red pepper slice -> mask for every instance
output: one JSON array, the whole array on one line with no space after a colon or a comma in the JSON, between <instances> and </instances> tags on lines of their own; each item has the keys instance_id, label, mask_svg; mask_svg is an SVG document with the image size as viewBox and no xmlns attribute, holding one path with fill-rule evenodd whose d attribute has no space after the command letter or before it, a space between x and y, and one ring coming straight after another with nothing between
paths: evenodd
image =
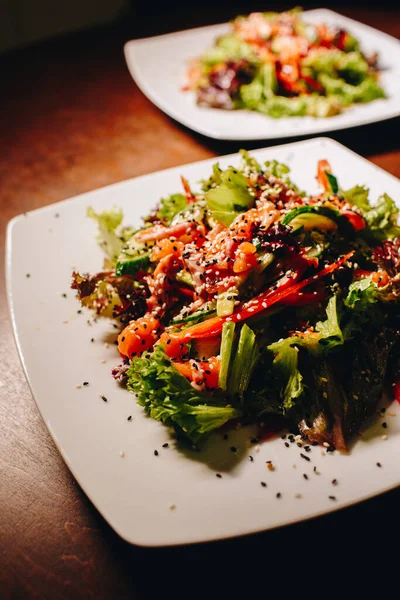
<instances>
[{"instance_id":1,"label":"red pepper slice","mask_svg":"<svg viewBox=\"0 0 400 600\"><path fill-rule=\"evenodd\" d=\"M396 382L395 384L394 382L392 386L393 390L393 395L395 400L400 404L400 382Z\"/></svg>"},{"instance_id":2,"label":"red pepper slice","mask_svg":"<svg viewBox=\"0 0 400 600\"><path fill-rule=\"evenodd\" d=\"M317 178L318 181L325 191L330 191L330 185L328 179L326 175L326 172L331 173L331 168L330 164L327 160L323 159L318 161Z\"/></svg>"},{"instance_id":3,"label":"red pepper slice","mask_svg":"<svg viewBox=\"0 0 400 600\"><path fill-rule=\"evenodd\" d=\"M292 285L293 278L283 277L274 289L265 291L247 303L240 309L228 317L216 317L192 326L180 332L175 333L164 332L163 337L163 342L169 339L174 349L179 345L184 345L191 340L209 337L215 337L221 334L223 323L227 321L231 321L237 323L245 320L265 310L275 304L282 301L286 298L296 294L303 288L313 283L317 280L333 272L349 259L355 251L351 251L335 263L327 266L316 274ZM169 355L168 346L165 346L166 353Z\"/></svg>"},{"instance_id":4,"label":"red pepper slice","mask_svg":"<svg viewBox=\"0 0 400 600\"><path fill-rule=\"evenodd\" d=\"M365 228L366 224L364 218L358 214L352 211L345 211L341 213L341 214L347 218L352 226L356 231L358 231Z\"/></svg>"},{"instance_id":5,"label":"red pepper slice","mask_svg":"<svg viewBox=\"0 0 400 600\"><path fill-rule=\"evenodd\" d=\"M189 204L195 202L196 198L192 192L188 181L182 176L181 175L181 180L185 193L187 200Z\"/></svg>"}]
</instances>

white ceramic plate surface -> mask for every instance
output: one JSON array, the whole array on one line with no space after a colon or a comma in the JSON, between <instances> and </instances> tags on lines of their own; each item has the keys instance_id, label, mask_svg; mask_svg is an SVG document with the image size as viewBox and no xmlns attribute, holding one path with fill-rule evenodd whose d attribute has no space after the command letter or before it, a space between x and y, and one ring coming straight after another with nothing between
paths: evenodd
<instances>
[{"instance_id":1,"label":"white ceramic plate surface","mask_svg":"<svg viewBox=\"0 0 400 600\"><path fill-rule=\"evenodd\" d=\"M308 135L337 130L384 120L400 115L400 42L387 34L326 9L304 11L304 21L311 23L323 22L345 28L360 40L362 49L368 54L378 51L382 68L381 82L389 97L366 104L354 105L341 114L330 118L299 117L275 119L248 110L228 111L197 106L194 93L182 91L188 62L191 58L199 56L212 45L217 37L229 31L229 24L223 24L183 31L150 38L129 41L125 46L125 56L130 72L143 93L157 106L167 114L182 124L199 133L213 138L229 140L263 140Z\"/></svg>"},{"instance_id":2,"label":"white ceramic plate surface","mask_svg":"<svg viewBox=\"0 0 400 600\"><path fill-rule=\"evenodd\" d=\"M100 320L94 324L89 313L78 314L79 306L69 286L73 267L82 272L95 272L102 269L103 256L95 241L96 225L84 215L89 204L99 211L116 205L123 208L127 223L137 225L161 197L180 190L180 174L193 183L208 176L216 158L124 181L17 217L9 223L7 245L7 287L13 327L23 367L41 414L63 457L82 488L112 527L129 542L150 546L214 540L268 529L336 510L392 488L400 483L400 405L393 405L390 411L397 416L387 416L388 429L383 431L380 418L357 442L350 455L328 454L316 447L309 452L310 463L300 457L300 449L293 443L288 449L280 438L263 443L258 452L249 442L251 430L230 432L228 441L216 435L202 453L179 451L165 426L146 417L133 396L114 382L109 371L120 361L114 342L117 332L112 323ZM320 138L256 151L253 155L260 161L275 158L290 165L294 181L303 189L317 192L315 174L317 159L328 158L343 188L348 188L357 183L369 185L373 199L383 192L400 199L400 181L332 140ZM239 156L233 155L218 159L221 165L238 164ZM275 471L268 471L267 460L273 460ZM333 478L339 479L337 487L330 484ZM237 454L230 451L231 445L237 447ZM77 389L85 380L90 384ZM161 448L168 441L169 448Z\"/></svg>"}]
</instances>

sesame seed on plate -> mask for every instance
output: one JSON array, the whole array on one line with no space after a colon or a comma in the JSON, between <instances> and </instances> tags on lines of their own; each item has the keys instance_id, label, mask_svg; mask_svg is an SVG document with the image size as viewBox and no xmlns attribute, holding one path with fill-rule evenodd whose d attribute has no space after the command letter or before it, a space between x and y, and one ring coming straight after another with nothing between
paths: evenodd
<instances>
[{"instance_id":1,"label":"sesame seed on plate","mask_svg":"<svg viewBox=\"0 0 400 600\"><path fill-rule=\"evenodd\" d=\"M83 387L79 384L78 383L75 387L77 388L75 389L80 389Z\"/></svg>"},{"instance_id":2,"label":"sesame seed on plate","mask_svg":"<svg viewBox=\"0 0 400 600\"><path fill-rule=\"evenodd\" d=\"M125 456L125 453L122 449L120 452L120 456L123 457Z\"/></svg>"},{"instance_id":3,"label":"sesame seed on plate","mask_svg":"<svg viewBox=\"0 0 400 600\"><path fill-rule=\"evenodd\" d=\"M387 441L388 437L385 433L385 435L383 435L382 434L381 439L385 441L386 439Z\"/></svg>"},{"instance_id":4,"label":"sesame seed on plate","mask_svg":"<svg viewBox=\"0 0 400 600\"><path fill-rule=\"evenodd\" d=\"M170 504L169 505L169 510L171 510L171 511L176 509L176 505L172 503Z\"/></svg>"}]
</instances>

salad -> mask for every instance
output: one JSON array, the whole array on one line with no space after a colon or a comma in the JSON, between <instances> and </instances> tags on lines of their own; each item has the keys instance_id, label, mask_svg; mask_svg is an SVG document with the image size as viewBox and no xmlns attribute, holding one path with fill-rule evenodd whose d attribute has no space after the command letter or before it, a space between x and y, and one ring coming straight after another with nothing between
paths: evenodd
<instances>
[{"instance_id":1,"label":"salad","mask_svg":"<svg viewBox=\"0 0 400 600\"><path fill-rule=\"evenodd\" d=\"M242 149L240 166L221 169L218 162L196 192L182 176L183 191L162 199L138 230L122 225L123 213L117 208L97 213L90 207L87 214L98 223L98 241L106 254L104 270L92 275L73 273L72 288L76 290L81 304L103 317L118 318L123 326L117 340L121 363L113 371L114 377L132 392L151 417L160 421L197 446L212 431L225 427L264 423L277 418L280 426L297 430L305 440L343 451L366 420L375 412L387 382L397 384L400 290L400 229L397 224L398 210L393 200L385 193L372 206L367 187L356 185L350 189L342 189L327 160L319 160L316 170L321 193L309 196L291 181L288 167L274 160L261 164Z\"/></svg>"},{"instance_id":2,"label":"salad","mask_svg":"<svg viewBox=\"0 0 400 600\"><path fill-rule=\"evenodd\" d=\"M386 96L379 82L377 52L367 56L360 50L359 41L347 31L325 24L314 25L305 23L301 17L301 10L295 9L284 13L268 12L239 16L232 21L232 32L218 38L213 47L209 49L199 58L192 60L187 72L187 89L195 92L198 105L224 109L247 109L260 112L274 118L309 115L316 117L328 117L338 114L354 103L365 103Z\"/></svg>"}]
</instances>

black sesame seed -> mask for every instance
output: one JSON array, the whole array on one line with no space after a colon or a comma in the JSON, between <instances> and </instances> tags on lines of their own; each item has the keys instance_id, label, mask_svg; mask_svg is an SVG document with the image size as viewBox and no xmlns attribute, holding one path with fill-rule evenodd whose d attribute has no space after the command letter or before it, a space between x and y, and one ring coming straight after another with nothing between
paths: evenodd
<instances>
[{"instance_id":1,"label":"black sesame seed","mask_svg":"<svg viewBox=\"0 0 400 600\"><path fill-rule=\"evenodd\" d=\"M329 499L330 499L334 501L336 501L336 497L331 495L330 494Z\"/></svg>"},{"instance_id":2,"label":"black sesame seed","mask_svg":"<svg viewBox=\"0 0 400 600\"><path fill-rule=\"evenodd\" d=\"M337 485L338 482L337 479L333 479L332 482L333 485Z\"/></svg>"},{"instance_id":3,"label":"black sesame seed","mask_svg":"<svg viewBox=\"0 0 400 600\"><path fill-rule=\"evenodd\" d=\"M279 491L276 495L276 498L281 498L281 494Z\"/></svg>"},{"instance_id":4,"label":"black sesame seed","mask_svg":"<svg viewBox=\"0 0 400 600\"><path fill-rule=\"evenodd\" d=\"M379 462L378 463L377 461L376 466L380 468L382 467L382 464Z\"/></svg>"},{"instance_id":5,"label":"black sesame seed","mask_svg":"<svg viewBox=\"0 0 400 600\"><path fill-rule=\"evenodd\" d=\"M300 453L300 456L307 461L308 461L312 460L307 456L302 453Z\"/></svg>"},{"instance_id":6,"label":"black sesame seed","mask_svg":"<svg viewBox=\"0 0 400 600\"><path fill-rule=\"evenodd\" d=\"M220 473L216 473L216 477L218 478L222 478L222 475Z\"/></svg>"},{"instance_id":7,"label":"black sesame seed","mask_svg":"<svg viewBox=\"0 0 400 600\"><path fill-rule=\"evenodd\" d=\"M262 487L267 487L267 486L266 482L262 481L260 482Z\"/></svg>"},{"instance_id":8,"label":"black sesame seed","mask_svg":"<svg viewBox=\"0 0 400 600\"><path fill-rule=\"evenodd\" d=\"M161 446L164 448L168 448L169 447L169 443L165 442L167 443L165 443Z\"/></svg>"},{"instance_id":9,"label":"black sesame seed","mask_svg":"<svg viewBox=\"0 0 400 600\"><path fill-rule=\"evenodd\" d=\"M311 443L312 446L317 446L318 444L318 442L314 441L312 442Z\"/></svg>"},{"instance_id":10,"label":"black sesame seed","mask_svg":"<svg viewBox=\"0 0 400 600\"><path fill-rule=\"evenodd\" d=\"M91 341L93 343L95 341L94 338L91 338L90 342Z\"/></svg>"},{"instance_id":11,"label":"black sesame seed","mask_svg":"<svg viewBox=\"0 0 400 600\"><path fill-rule=\"evenodd\" d=\"M304 450L307 452L310 452L311 450L310 446L304 446Z\"/></svg>"},{"instance_id":12,"label":"black sesame seed","mask_svg":"<svg viewBox=\"0 0 400 600\"><path fill-rule=\"evenodd\" d=\"M308 480L308 475L304 473L303 476L304 479L307 480Z\"/></svg>"},{"instance_id":13,"label":"black sesame seed","mask_svg":"<svg viewBox=\"0 0 400 600\"><path fill-rule=\"evenodd\" d=\"M249 455L248 459L249 459L250 462L253 462L254 460L253 456Z\"/></svg>"},{"instance_id":14,"label":"black sesame seed","mask_svg":"<svg viewBox=\"0 0 400 600\"><path fill-rule=\"evenodd\" d=\"M84 382L83 383L84 386L88 386L89 384L90 383L86 381Z\"/></svg>"},{"instance_id":15,"label":"black sesame seed","mask_svg":"<svg viewBox=\"0 0 400 600\"><path fill-rule=\"evenodd\" d=\"M228 440L228 434L224 434L223 438L224 440Z\"/></svg>"},{"instance_id":16,"label":"black sesame seed","mask_svg":"<svg viewBox=\"0 0 400 600\"><path fill-rule=\"evenodd\" d=\"M129 421L131 421L132 417L132 415L129 415L127 419Z\"/></svg>"},{"instance_id":17,"label":"black sesame seed","mask_svg":"<svg viewBox=\"0 0 400 600\"><path fill-rule=\"evenodd\" d=\"M82 314L82 310L80 309L78 309L77 312L77 314Z\"/></svg>"},{"instance_id":18,"label":"black sesame seed","mask_svg":"<svg viewBox=\"0 0 400 600\"><path fill-rule=\"evenodd\" d=\"M154 450L154 455L156 456L160 455L159 454L157 450Z\"/></svg>"},{"instance_id":19,"label":"black sesame seed","mask_svg":"<svg viewBox=\"0 0 400 600\"><path fill-rule=\"evenodd\" d=\"M285 442L285 445L288 449L290 446L291 445L287 442Z\"/></svg>"},{"instance_id":20,"label":"black sesame seed","mask_svg":"<svg viewBox=\"0 0 400 600\"><path fill-rule=\"evenodd\" d=\"M382 426L385 430L387 428L387 424L388 423L384 422L383 421Z\"/></svg>"},{"instance_id":21,"label":"black sesame seed","mask_svg":"<svg viewBox=\"0 0 400 600\"><path fill-rule=\"evenodd\" d=\"M108 402L107 398L105 396L101 396L101 398L104 402Z\"/></svg>"},{"instance_id":22,"label":"black sesame seed","mask_svg":"<svg viewBox=\"0 0 400 600\"><path fill-rule=\"evenodd\" d=\"M67 298L67 294L66 293L62 293L61 295L63 298Z\"/></svg>"},{"instance_id":23,"label":"black sesame seed","mask_svg":"<svg viewBox=\"0 0 400 600\"><path fill-rule=\"evenodd\" d=\"M237 448L233 446L232 445L230 449L232 453L236 453L237 452Z\"/></svg>"},{"instance_id":24,"label":"black sesame seed","mask_svg":"<svg viewBox=\"0 0 400 600\"><path fill-rule=\"evenodd\" d=\"M60 214L59 216L59 213L55 213L54 216L55 218L59 218Z\"/></svg>"},{"instance_id":25,"label":"black sesame seed","mask_svg":"<svg viewBox=\"0 0 400 600\"><path fill-rule=\"evenodd\" d=\"M281 437L281 439L286 439L286 434L282 434Z\"/></svg>"},{"instance_id":26,"label":"black sesame seed","mask_svg":"<svg viewBox=\"0 0 400 600\"><path fill-rule=\"evenodd\" d=\"M297 446L300 448L302 448L303 447L301 443L299 442L297 442Z\"/></svg>"},{"instance_id":27,"label":"black sesame seed","mask_svg":"<svg viewBox=\"0 0 400 600\"><path fill-rule=\"evenodd\" d=\"M295 441L295 439L293 438L288 438L290 439L290 443L294 443Z\"/></svg>"},{"instance_id":28,"label":"black sesame seed","mask_svg":"<svg viewBox=\"0 0 400 600\"><path fill-rule=\"evenodd\" d=\"M28 273L26 275L27 278L30 278L31 275Z\"/></svg>"},{"instance_id":29,"label":"black sesame seed","mask_svg":"<svg viewBox=\"0 0 400 600\"><path fill-rule=\"evenodd\" d=\"M254 444L258 444L259 442L259 438L257 437L255 437L251 439L251 443Z\"/></svg>"}]
</instances>

